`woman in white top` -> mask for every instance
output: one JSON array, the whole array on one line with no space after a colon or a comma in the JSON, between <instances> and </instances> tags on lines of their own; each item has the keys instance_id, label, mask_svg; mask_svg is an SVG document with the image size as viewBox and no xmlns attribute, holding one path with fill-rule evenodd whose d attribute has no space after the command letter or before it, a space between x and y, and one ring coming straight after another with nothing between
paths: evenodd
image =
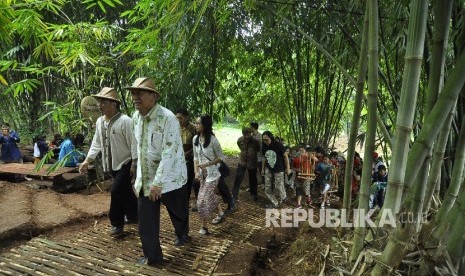
<instances>
[{"instance_id":1,"label":"woman in white top","mask_svg":"<svg viewBox=\"0 0 465 276\"><path fill-rule=\"evenodd\" d=\"M220 205L220 197L215 192L217 188L221 175L218 169L224 156L220 145L213 133L212 127L213 123L212 118L208 115L203 115L196 119L195 126L198 134L193 138L194 162L195 177L200 183L200 188L197 201L198 211L202 223L202 227L199 232L202 235L208 234L207 221L211 214L215 209L218 211L218 215L212 222L214 225L220 223L224 218L224 213Z\"/></svg>"}]
</instances>

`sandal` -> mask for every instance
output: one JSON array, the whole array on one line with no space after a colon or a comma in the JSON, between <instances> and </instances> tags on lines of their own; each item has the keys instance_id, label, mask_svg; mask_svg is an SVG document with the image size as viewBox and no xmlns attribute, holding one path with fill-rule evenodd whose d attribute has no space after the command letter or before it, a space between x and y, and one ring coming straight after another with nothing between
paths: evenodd
<instances>
[{"instance_id":1,"label":"sandal","mask_svg":"<svg viewBox=\"0 0 465 276\"><path fill-rule=\"evenodd\" d=\"M212 224L217 224L221 223L224 219L224 214L220 215L219 213L217 216L217 217L212 220Z\"/></svg>"},{"instance_id":2,"label":"sandal","mask_svg":"<svg viewBox=\"0 0 465 276\"><path fill-rule=\"evenodd\" d=\"M205 235L209 234L208 229L204 227L203 227L199 230L199 234L204 235Z\"/></svg>"}]
</instances>

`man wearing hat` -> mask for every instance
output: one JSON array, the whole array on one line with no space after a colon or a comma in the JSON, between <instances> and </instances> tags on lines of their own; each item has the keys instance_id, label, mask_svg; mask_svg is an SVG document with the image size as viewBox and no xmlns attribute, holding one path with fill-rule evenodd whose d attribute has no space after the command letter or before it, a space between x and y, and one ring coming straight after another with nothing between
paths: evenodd
<instances>
[{"instance_id":1,"label":"man wearing hat","mask_svg":"<svg viewBox=\"0 0 465 276\"><path fill-rule=\"evenodd\" d=\"M174 114L169 110L157 103L160 95L151 79L143 77L136 79L132 86L126 88L130 90L135 107L137 110L133 115L134 132L137 143L138 154L137 173L134 189L138 198L139 224L139 230L144 256L138 263L156 266L163 263L163 255L159 240L160 225L160 203L162 202L166 207L175 230L176 239L175 245L180 246L189 241L188 202L186 187L187 171L180 131L180 125Z\"/></svg>"},{"instance_id":2,"label":"man wearing hat","mask_svg":"<svg viewBox=\"0 0 465 276\"><path fill-rule=\"evenodd\" d=\"M95 133L93 137L92 143L86 158L79 167L80 173L87 173L89 162L93 161L101 151L102 155L103 171L112 173L113 181L111 189L111 200L110 204L109 217L112 227L110 233L113 236L120 236L123 232L126 217L128 223L137 223L137 200L132 190L131 181L131 164L136 163L137 153L137 146L132 129L132 119L126 115L122 114L120 110L120 101L114 88L104 87L98 94L94 95L98 102L99 108L103 115L97 119Z\"/></svg>"}]
</instances>

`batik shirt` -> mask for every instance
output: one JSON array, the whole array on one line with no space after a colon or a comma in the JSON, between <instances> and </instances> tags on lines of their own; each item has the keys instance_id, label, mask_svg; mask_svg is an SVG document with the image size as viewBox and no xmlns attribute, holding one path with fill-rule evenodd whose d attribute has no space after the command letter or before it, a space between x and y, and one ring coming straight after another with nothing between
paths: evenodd
<instances>
[{"instance_id":1,"label":"batik shirt","mask_svg":"<svg viewBox=\"0 0 465 276\"><path fill-rule=\"evenodd\" d=\"M137 143L138 164L137 169L137 175L134 187L138 196L142 188L145 197L149 195L151 186L157 186L162 187L162 193L166 193L182 187L187 182L187 172L180 132L179 122L173 113L169 110L157 104L144 116L140 115L138 111L134 112L133 119L134 132Z\"/></svg>"}]
</instances>

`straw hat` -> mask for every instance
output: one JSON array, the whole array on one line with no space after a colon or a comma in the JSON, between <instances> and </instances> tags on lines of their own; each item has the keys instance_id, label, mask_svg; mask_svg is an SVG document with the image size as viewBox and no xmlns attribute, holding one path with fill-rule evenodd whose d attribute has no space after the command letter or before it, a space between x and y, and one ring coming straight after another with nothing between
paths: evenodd
<instances>
[{"instance_id":1,"label":"straw hat","mask_svg":"<svg viewBox=\"0 0 465 276\"><path fill-rule=\"evenodd\" d=\"M143 90L147 92L156 93L159 95L161 94L156 90L154 82L149 78L145 77L140 77L135 80L132 86L128 87L125 87L126 89L131 90Z\"/></svg>"},{"instance_id":2,"label":"straw hat","mask_svg":"<svg viewBox=\"0 0 465 276\"><path fill-rule=\"evenodd\" d=\"M116 90L113 88L108 87L104 87L98 94L94 95L92 95L93 97L108 100L115 101L119 103L121 103L121 102L118 97L117 94Z\"/></svg>"}]
</instances>

